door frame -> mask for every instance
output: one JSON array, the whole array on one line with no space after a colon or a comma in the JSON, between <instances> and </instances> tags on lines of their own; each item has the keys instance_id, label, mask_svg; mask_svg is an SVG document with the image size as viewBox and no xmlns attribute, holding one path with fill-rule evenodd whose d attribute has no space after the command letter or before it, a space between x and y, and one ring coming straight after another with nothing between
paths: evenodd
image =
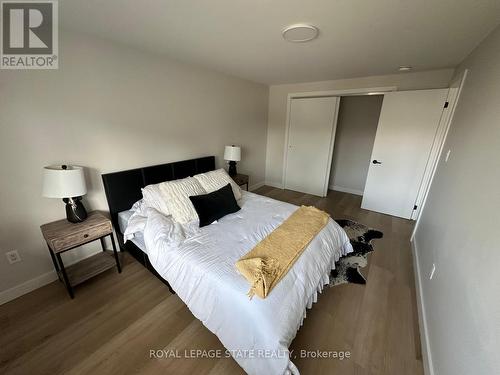
<instances>
[{"instance_id":1,"label":"door frame","mask_svg":"<svg viewBox=\"0 0 500 375\"><path fill-rule=\"evenodd\" d=\"M337 125L338 115L340 104L340 97L345 96L379 95L382 95L388 92L397 91L397 86L387 86L385 87L376 87L352 89L316 91L306 92L288 93L287 97L286 123L284 149L283 152L283 159L282 182L281 180L282 189L285 189L286 183L286 172L288 160L288 149L289 137L290 121L291 103L292 99L304 98L327 97L339 97L339 101L335 111L332 135L330 140L328 166L325 172L324 192L324 196L326 196L330 174L332 161L335 136L334 136Z\"/></svg>"},{"instance_id":2,"label":"door frame","mask_svg":"<svg viewBox=\"0 0 500 375\"><path fill-rule=\"evenodd\" d=\"M428 163L430 176L427 180L422 183L417 200L417 205L420 196L420 208L412 215L411 219L416 220L416 222L410 239L412 242L418 228L420 221L428 196L433 181L440 161L441 160L444 148L447 138L455 113L469 70L465 69L460 77L456 77L451 83L459 81L458 90L453 102L449 103L449 108L448 115L443 119L442 124L439 125L435 141L438 145L437 150L434 155L430 155Z\"/></svg>"}]
</instances>

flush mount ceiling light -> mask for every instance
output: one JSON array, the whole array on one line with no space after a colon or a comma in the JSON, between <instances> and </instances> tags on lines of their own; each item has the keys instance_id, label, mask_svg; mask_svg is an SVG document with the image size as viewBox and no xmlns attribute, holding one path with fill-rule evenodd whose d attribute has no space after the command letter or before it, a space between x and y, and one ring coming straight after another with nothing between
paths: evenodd
<instances>
[{"instance_id":1,"label":"flush mount ceiling light","mask_svg":"<svg viewBox=\"0 0 500 375\"><path fill-rule=\"evenodd\" d=\"M400 66L399 69L399 71L403 72L407 72L412 70L412 67L410 66Z\"/></svg>"},{"instance_id":2,"label":"flush mount ceiling light","mask_svg":"<svg viewBox=\"0 0 500 375\"><path fill-rule=\"evenodd\" d=\"M282 30L282 34L284 39L290 42L298 43L311 41L317 37L319 33L319 29L315 26L302 23L294 24L287 27Z\"/></svg>"}]
</instances>

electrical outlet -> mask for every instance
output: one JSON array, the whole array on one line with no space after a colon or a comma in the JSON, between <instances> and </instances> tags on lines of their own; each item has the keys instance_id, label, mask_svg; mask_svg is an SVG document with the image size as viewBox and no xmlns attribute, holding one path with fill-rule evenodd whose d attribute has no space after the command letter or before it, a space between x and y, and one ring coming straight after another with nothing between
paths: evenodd
<instances>
[{"instance_id":1,"label":"electrical outlet","mask_svg":"<svg viewBox=\"0 0 500 375\"><path fill-rule=\"evenodd\" d=\"M5 254L10 264L13 264L21 261L22 260L17 250L13 250L6 253Z\"/></svg>"},{"instance_id":2,"label":"electrical outlet","mask_svg":"<svg viewBox=\"0 0 500 375\"><path fill-rule=\"evenodd\" d=\"M446 154L445 159L445 163L447 163L449 159L451 151L450 149L449 149Z\"/></svg>"},{"instance_id":3,"label":"electrical outlet","mask_svg":"<svg viewBox=\"0 0 500 375\"><path fill-rule=\"evenodd\" d=\"M433 263L429 278L431 281L433 277L436 270L436 266L435 263Z\"/></svg>"}]
</instances>

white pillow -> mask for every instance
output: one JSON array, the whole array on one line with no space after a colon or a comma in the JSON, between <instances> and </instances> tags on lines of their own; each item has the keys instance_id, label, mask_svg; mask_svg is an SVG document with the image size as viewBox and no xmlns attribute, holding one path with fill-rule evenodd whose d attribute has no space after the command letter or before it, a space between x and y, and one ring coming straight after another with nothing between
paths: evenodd
<instances>
[{"instance_id":1,"label":"white pillow","mask_svg":"<svg viewBox=\"0 0 500 375\"><path fill-rule=\"evenodd\" d=\"M161 213L166 216L170 215L170 212L167 203L162 195L159 186L165 182L161 183L148 185L142 189L143 201L145 206L155 209Z\"/></svg>"},{"instance_id":2,"label":"white pillow","mask_svg":"<svg viewBox=\"0 0 500 375\"><path fill-rule=\"evenodd\" d=\"M225 186L230 183L236 200L241 199L242 194L240 188L228 174L223 168L216 170L196 175L194 177L208 193L215 191Z\"/></svg>"},{"instance_id":3,"label":"white pillow","mask_svg":"<svg viewBox=\"0 0 500 375\"><path fill-rule=\"evenodd\" d=\"M174 220L181 224L185 224L199 218L189 198L191 196L206 194L206 191L198 181L192 177L189 177L184 179L165 182L160 184L159 188L164 201L166 202L168 209Z\"/></svg>"}]
</instances>

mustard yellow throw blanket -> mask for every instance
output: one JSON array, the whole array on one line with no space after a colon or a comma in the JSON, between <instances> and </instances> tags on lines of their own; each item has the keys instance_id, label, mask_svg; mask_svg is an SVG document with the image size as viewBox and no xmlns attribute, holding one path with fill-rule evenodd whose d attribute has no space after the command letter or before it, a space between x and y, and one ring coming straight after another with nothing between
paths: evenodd
<instances>
[{"instance_id":1,"label":"mustard yellow throw blanket","mask_svg":"<svg viewBox=\"0 0 500 375\"><path fill-rule=\"evenodd\" d=\"M251 286L248 294L251 299L255 294L262 298L266 298L273 288L287 273L308 245L327 223L329 218L328 214L314 207L301 206L287 219L283 223L260 242L249 252L237 261L236 266L240 273L247 279Z\"/></svg>"}]
</instances>

